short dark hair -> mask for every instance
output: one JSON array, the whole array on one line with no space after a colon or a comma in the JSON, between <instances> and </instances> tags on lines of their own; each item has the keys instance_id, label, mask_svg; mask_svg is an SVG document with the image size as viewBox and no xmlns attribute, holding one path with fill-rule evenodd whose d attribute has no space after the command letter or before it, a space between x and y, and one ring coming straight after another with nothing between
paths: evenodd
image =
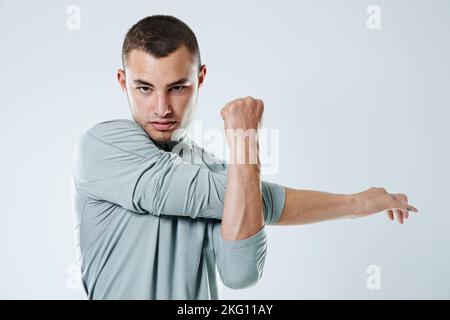
<instances>
[{"instance_id":1,"label":"short dark hair","mask_svg":"<svg viewBox=\"0 0 450 320\"><path fill-rule=\"evenodd\" d=\"M128 60L128 56L132 49L139 49L157 58L166 57L175 51L183 45L190 51L193 57L197 59L199 70L201 65L200 51L196 37L194 33L187 24L175 17L168 15L153 15L142 19L130 28L127 33L124 40L122 50L122 62L124 68Z\"/></svg>"}]
</instances>

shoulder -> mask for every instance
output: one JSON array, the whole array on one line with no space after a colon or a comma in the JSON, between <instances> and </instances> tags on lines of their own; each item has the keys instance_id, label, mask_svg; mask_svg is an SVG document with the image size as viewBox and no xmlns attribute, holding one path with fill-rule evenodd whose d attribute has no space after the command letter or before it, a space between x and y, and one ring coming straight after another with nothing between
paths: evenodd
<instances>
[{"instance_id":1,"label":"shoulder","mask_svg":"<svg viewBox=\"0 0 450 320\"><path fill-rule=\"evenodd\" d=\"M92 126L82 134L78 141L76 150L80 153L90 155L103 153L103 155L107 152L112 152L116 153L120 150L123 152L132 153L141 157L147 157L150 152L155 152L157 149L154 143L142 127L138 123L133 120L125 119L115 119L113 120L103 121Z\"/></svg>"},{"instance_id":2,"label":"shoulder","mask_svg":"<svg viewBox=\"0 0 450 320\"><path fill-rule=\"evenodd\" d=\"M125 119L115 119L101 122L96 124L87 130L86 134L99 138L107 139L112 137L116 135L121 135L140 134L148 137L146 133L143 129L138 123L133 120Z\"/></svg>"}]
</instances>

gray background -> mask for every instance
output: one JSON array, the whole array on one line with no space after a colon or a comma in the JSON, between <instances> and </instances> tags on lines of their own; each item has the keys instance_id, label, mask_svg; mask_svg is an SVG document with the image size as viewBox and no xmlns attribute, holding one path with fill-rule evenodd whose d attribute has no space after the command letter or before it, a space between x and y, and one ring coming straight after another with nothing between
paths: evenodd
<instances>
[{"instance_id":1,"label":"gray background","mask_svg":"<svg viewBox=\"0 0 450 320\"><path fill-rule=\"evenodd\" d=\"M415 1L350 1L131 1L0 1L1 121L0 194L1 212L0 235L0 298L85 299L83 290L73 286L75 258L70 197L72 148L81 133L96 122L129 116L128 105L116 82L115 71L120 65L120 53L123 36L130 26L145 16L158 13L175 15L187 23L197 35L203 60L209 70L200 96L196 119L206 128L224 128L218 111L228 101L248 94L265 100L264 128L280 128L280 169L278 174L262 178L292 187L340 193L356 193L372 186L385 187L390 193L403 192L420 211L402 225L389 221L384 213L357 220L342 220L305 226L273 227L268 228L269 248L263 278L255 287L242 290L223 289L221 298L256 299L366 298L371 299L450 298L449 217L448 192L450 150L450 62L450 4L449 0ZM66 27L67 7L73 3L81 8L81 30L71 30ZM374 4L381 8L381 30L368 30L366 7ZM382 289L370 291L366 285L368 265L380 266Z\"/></svg>"}]
</instances>

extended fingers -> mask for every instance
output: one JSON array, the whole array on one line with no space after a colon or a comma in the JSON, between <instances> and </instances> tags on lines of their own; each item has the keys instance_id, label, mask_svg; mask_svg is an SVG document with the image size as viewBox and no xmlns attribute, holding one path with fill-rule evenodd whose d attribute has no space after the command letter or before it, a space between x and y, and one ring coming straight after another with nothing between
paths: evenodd
<instances>
[{"instance_id":1,"label":"extended fingers","mask_svg":"<svg viewBox=\"0 0 450 320\"><path fill-rule=\"evenodd\" d=\"M403 194L399 193L400 194L390 194L394 201L393 200L392 206L393 208L387 211L388 215L391 220L394 220L394 210L395 212L395 216L397 220L400 224L403 224L405 220L409 218L409 211L418 212L418 209L408 203L407 195Z\"/></svg>"},{"instance_id":2,"label":"extended fingers","mask_svg":"<svg viewBox=\"0 0 450 320\"><path fill-rule=\"evenodd\" d=\"M393 210L387 210L386 212L388 217L390 220L394 220L394 214Z\"/></svg>"}]
</instances>

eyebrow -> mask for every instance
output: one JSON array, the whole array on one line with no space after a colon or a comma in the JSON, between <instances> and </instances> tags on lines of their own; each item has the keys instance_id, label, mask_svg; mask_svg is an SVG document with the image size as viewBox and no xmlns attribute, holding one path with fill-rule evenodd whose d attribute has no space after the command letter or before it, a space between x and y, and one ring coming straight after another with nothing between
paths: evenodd
<instances>
[{"instance_id":1,"label":"eyebrow","mask_svg":"<svg viewBox=\"0 0 450 320\"><path fill-rule=\"evenodd\" d=\"M187 78L183 78L181 79L180 79L165 86L168 87L172 87L172 86L184 84L190 80ZM144 85L152 87L154 87L154 85L144 80L139 79L135 79L134 81L133 79L133 83L139 85Z\"/></svg>"}]
</instances>

